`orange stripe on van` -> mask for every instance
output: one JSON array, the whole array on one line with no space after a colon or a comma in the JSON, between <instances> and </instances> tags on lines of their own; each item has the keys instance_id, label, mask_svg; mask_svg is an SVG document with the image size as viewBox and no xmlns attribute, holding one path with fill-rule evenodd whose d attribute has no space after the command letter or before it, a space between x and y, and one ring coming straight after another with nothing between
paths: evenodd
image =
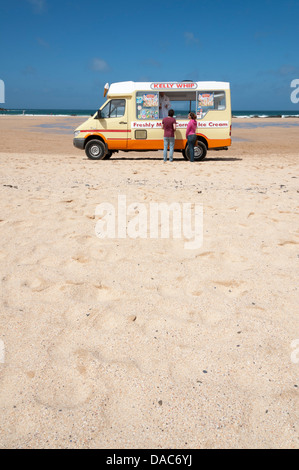
<instances>
[{"instance_id":1,"label":"orange stripe on van","mask_svg":"<svg viewBox=\"0 0 299 470\"><path fill-rule=\"evenodd\" d=\"M131 150L163 150L164 146L164 141L160 139L161 140L141 140L129 139L128 142L128 149ZM209 149L213 148L231 146L231 139L209 139L204 136L208 143L208 147ZM179 150L185 149L187 143L187 139L176 139L174 149Z\"/></svg>"},{"instance_id":2,"label":"orange stripe on van","mask_svg":"<svg viewBox=\"0 0 299 470\"><path fill-rule=\"evenodd\" d=\"M207 139L208 143L208 147L209 149L221 147L226 147L231 146L231 138L227 138L229 139Z\"/></svg>"}]
</instances>

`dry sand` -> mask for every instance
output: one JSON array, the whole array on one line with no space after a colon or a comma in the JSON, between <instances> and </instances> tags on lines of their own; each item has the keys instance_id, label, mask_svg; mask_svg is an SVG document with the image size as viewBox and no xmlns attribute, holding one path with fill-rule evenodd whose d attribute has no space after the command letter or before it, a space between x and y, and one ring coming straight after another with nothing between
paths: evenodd
<instances>
[{"instance_id":1,"label":"dry sand","mask_svg":"<svg viewBox=\"0 0 299 470\"><path fill-rule=\"evenodd\" d=\"M173 164L162 164L162 152L119 154L107 161L91 161L72 145L72 131L84 118L4 117L0 118L1 198L0 224L1 228L1 299L0 338L6 354L0 365L0 448L298 448L299 394L299 363L291 360L292 342L299 337L298 310L298 278L299 244L298 219L298 175L299 120L251 119L249 123L260 127L243 128L250 120L235 119L233 130L234 144L228 151L210 152L206 160L191 167L178 153ZM202 202L204 212L203 245L199 250L186 250L182 239L134 239L101 240L95 236L95 207L102 202L117 203L117 195L126 195L128 202Z\"/></svg>"}]
</instances>

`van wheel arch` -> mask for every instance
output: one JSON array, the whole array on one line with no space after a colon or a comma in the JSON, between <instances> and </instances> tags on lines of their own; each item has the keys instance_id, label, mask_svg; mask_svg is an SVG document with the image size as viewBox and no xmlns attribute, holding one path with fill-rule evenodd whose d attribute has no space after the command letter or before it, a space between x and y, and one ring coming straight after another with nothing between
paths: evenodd
<instances>
[{"instance_id":1,"label":"van wheel arch","mask_svg":"<svg viewBox=\"0 0 299 470\"><path fill-rule=\"evenodd\" d=\"M88 136L85 140L84 144L84 148L86 147L87 143L91 140L99 140L104 143L104 144L107 148L108 151L108 149L107 144L105 142L103 138L97 135L92 135Z\"/></svg>"},{"instance_id":2,"label":"van wheel arch","mask_svg":"<svg viewBox=\"0 0 299 470\"><path fill-rule=\"evenodd\" d=\"M208 151L208 141L202 136L198 135L197 138L197 142L202 142L205 146Z\"/></svg>"},{"instance_id":3,"label":"van wheel arch","mask_svg":"<svg viewBox=\"0 0 299 470\"><path fill-rule=\"evenodd\" d=\"M101 160L107 158L105 157L110 158L111 154L112 153L108 151L108 147L104 140L100 136L96 136L92 135L88 137L87 137L85 141L84 147L86 155L89 159L96 160Z\"/></svg>"}]
</instances>

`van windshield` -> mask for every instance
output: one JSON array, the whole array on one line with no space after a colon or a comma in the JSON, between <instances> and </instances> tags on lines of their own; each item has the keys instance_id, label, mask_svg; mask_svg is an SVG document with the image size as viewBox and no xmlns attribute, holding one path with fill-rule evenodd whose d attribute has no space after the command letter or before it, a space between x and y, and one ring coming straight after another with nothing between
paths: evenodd
<instances>
[{"instance_id":1,"label":"van windshield","mask_svg":"<svg viewBox=\"0 0 299 470\"><path fill-rule=\"evenodd\" d=\"M124 116L125 112L125 100L123 99L113 99L109 101L108 101L106 105L101 109L101 116L102 118L106 118L119 117Z\"/></svg>"}]
</instances>

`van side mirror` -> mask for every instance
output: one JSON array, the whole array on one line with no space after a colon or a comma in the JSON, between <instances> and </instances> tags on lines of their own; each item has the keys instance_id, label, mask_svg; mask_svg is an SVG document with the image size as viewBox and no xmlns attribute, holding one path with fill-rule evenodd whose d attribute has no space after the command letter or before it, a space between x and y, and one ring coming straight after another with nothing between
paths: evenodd
<instances>
[{"instance_id":1,"label":"van side mirror","mask_svg":"<svg viewBox=\"0 0 299 470\"><path fill-rule=\"evenodd\" d=\"M97 119L101 119L102 118L101 111L102 110L98 110L96 116Z\"/></svg>"}]
</instances>

